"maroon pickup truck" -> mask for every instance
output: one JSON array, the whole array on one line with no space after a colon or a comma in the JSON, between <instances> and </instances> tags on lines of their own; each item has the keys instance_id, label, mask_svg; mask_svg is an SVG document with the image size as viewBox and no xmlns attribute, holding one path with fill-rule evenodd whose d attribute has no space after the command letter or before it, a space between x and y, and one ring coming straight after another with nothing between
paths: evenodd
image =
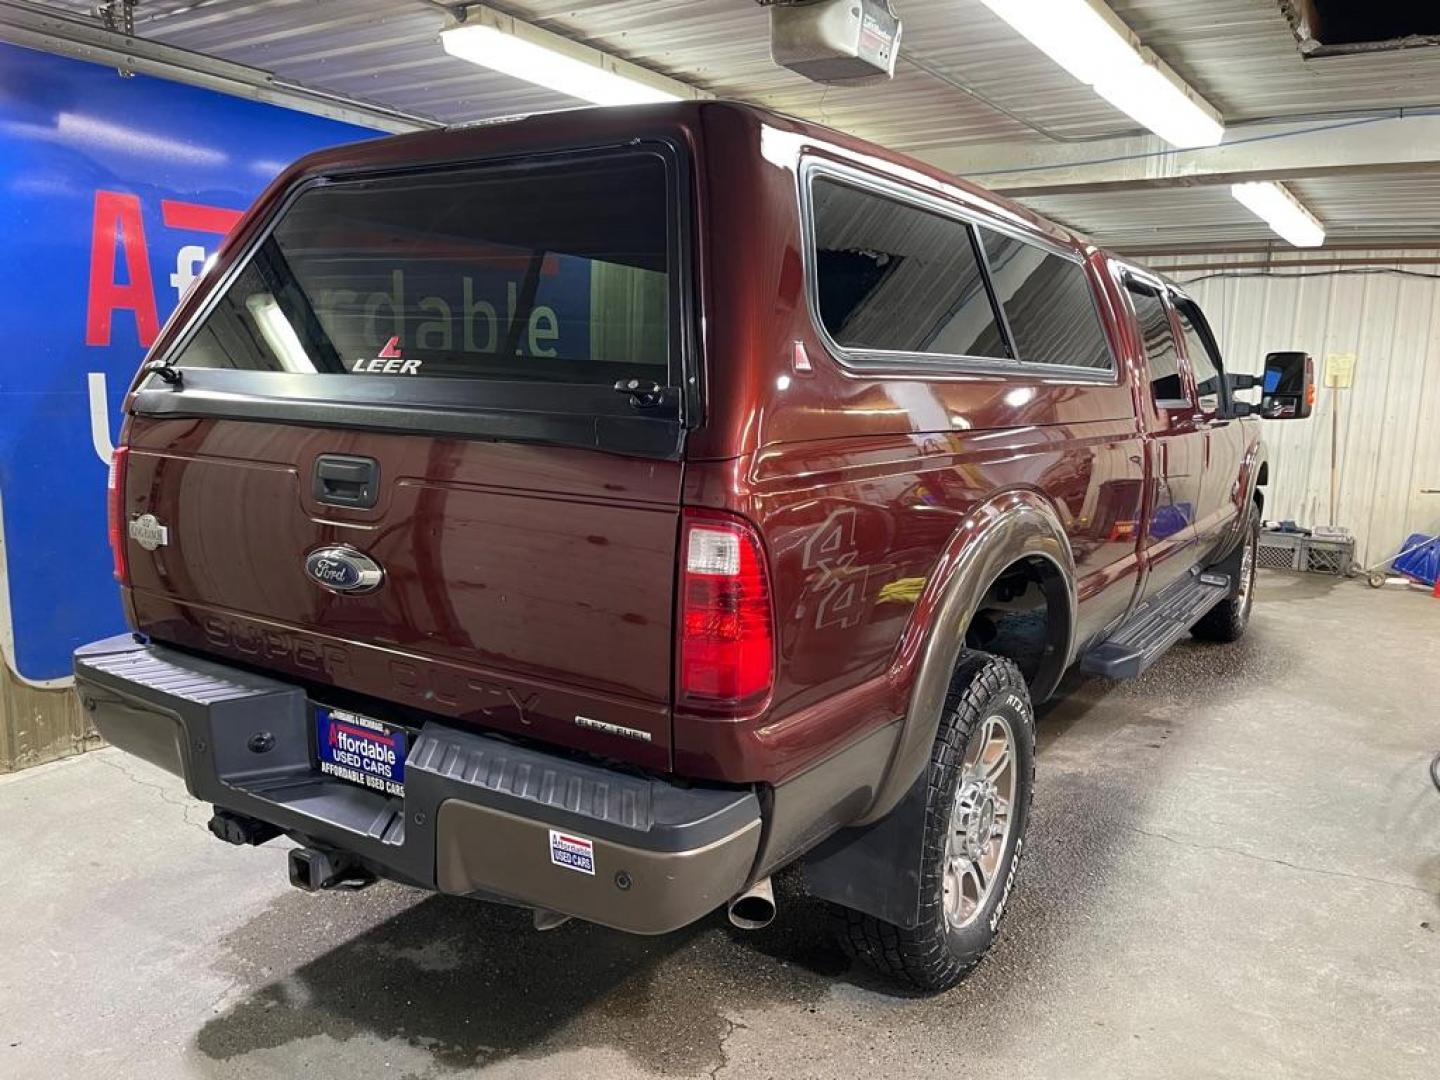
<instances>
[{"instance_id":1,"label":"maroon pickup truck","mask_svg":"<svg viewBox=\"0 0 1440 1080\"><path fill-rule=\"evenodd\" d=\"M131 632L78 650L77 692L111 743L174 772L215 811L211 830L237 845L291 837L290 879L305 890L360 887L379 878L533 909L541 929L575 917L636 933L665 933L727 905L737 926L762 926L775 912L769 876L791 865L833 909L846 947L896 977L928 990L953 986L991 945L1019 864L1033 785L1034 703L1051 696L1068 667L1118 679L1139 674L1185 633L1228 642L1246 629L1266 461L1255 417L1304 417L1314 383L1304 354L1271 354L1258 407L1234 400L1258 378L1226 374L1205 316L1181 289L1014 205L920 163L832 131L744 106L709 102L567 113L379 140L307 156L267 190L164 330L132 387L111 477L111 545Z\"/></svg>"}]
</instances>

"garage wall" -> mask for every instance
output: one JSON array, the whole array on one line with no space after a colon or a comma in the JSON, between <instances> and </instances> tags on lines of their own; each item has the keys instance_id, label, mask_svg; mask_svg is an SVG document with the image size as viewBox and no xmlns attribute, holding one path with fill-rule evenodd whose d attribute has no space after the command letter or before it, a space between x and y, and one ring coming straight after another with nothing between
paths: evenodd
<instances>
[{"instance_id":1,"label":"garage wall","mask_svg":"<svg viewBox=\"0 0 1440 1080\"><path fill-rule=\"evenodd\" d=\"M14 676L6 664L0 661L0 773L44 763L100 746L102 741L79 706L78 697L68 688L50 689L28 686Z\"/></svg>"},{"instance_id":2,"label":"garage wall","mask_svg":"<svg viewBox=\"0 0 1440 1080\"><path fill-rule=\"evenodd\" d=\"M1338 524L1355 532L1359 560L1367 565L1391 554L1411 532L1440 533L1440 494L1424 494L1425 489L1440 490L1440 251L1336 252L1346 260L1434 257L1434 263L1387 264L1408 273L1379 272L1383 267L1347 267L1342 274L1322 267L1284 269L1302 255L1271 261L1276 273L1307 276L1256 276L1256 271L1220 270L1252 257L1229 255L1145 260L1187 287L1212 321L1230 371L1259 373L1266 351L1297 348L1313 354L1322 383L1325 356L1341 352L1358 356L1353 390L1336 392L1319 387L1316 411L1309 421L1265 424L1272 465L1266 516L1312 525L1329 523L1332 414L1338 409L1340 432Z\"/></svg>"}]
</instances>

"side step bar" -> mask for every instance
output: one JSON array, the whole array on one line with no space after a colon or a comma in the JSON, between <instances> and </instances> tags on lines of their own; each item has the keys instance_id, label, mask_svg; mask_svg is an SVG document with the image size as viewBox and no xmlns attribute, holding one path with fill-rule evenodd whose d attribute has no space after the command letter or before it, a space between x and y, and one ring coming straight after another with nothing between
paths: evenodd
<instances>
[{"instance_id":1,"label":"side step bar","mask_svg":"<svg viewBox=\"0 0 1440 1080\"><path fill-rule=\"evenodd\" d=\"M1202 617L1230 594L1232 583L1229 575L1207 572L1183 580L1143 605L1107 639L1087 652L1079 665L1082 672L1114 679L1135 678L1151 666Z\"/></svg>"}]
</instances>

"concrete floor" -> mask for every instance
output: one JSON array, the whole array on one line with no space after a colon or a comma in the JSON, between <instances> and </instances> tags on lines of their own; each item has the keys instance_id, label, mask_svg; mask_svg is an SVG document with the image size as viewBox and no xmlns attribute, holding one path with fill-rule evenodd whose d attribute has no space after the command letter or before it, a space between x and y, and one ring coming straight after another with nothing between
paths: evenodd
<instances>
[{"instance_id":1,"label":"concrete floor","mask_svg":"<svg viewBox=\"0 0 1440 1080\"><path fill-rule=\"evenodd\" d=\"M717 918L661 939L637 939L578 923L538 936L521 914L383 885L356 895L308 897L285 884L283 844L240 851L203 831L208 814L173 778L109 749L0 780L0 1069L8 1078L226 1077L686 1077L1069 1077L1435 1077L1440 1056L1440 801L1425 768L1440 739L1440 600L1315 578L1264 575L1250 635L1232 648L1183 644L1140 682L1080 681L1042 717L1038 784L1027 854L999 947L965 986L937 999L906 997L851 966L828 941L816 906L790 899L769 931L743 936Z\"/></svg>"}]
</instances>

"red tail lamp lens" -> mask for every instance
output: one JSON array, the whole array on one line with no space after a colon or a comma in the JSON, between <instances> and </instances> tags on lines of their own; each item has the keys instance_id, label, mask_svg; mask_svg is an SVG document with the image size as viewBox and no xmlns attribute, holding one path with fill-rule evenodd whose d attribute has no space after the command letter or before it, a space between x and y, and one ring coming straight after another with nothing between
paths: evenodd
<instances>
[{"instance_id":1,"label":"red tail lamp lens","mask_svg":"<svg viewBox=\"0 0 1440 1080\"><path fill-rule=\"evenodd\" d=\"M126 476L128 461L128 447L115 447L109 469L107 484L107 511L108 539L112 553L114 578L123 584L128 584L128 566L126 544L126 517L124 507Z\"/></svg>"},{"instance_id":2,"label":"red tail lamp lens","mask_svg":"<svg viewBox=\"0 0 1440 1080\"><path fill-rule=\"evenodd\" d=\"M774 640L770 590L763 548L755 529L745 521L716 514L687 513L682 538L680 698L705 706L733 706L757 701L770 691L774 673Z\"/></svg>"}]
</instances>

